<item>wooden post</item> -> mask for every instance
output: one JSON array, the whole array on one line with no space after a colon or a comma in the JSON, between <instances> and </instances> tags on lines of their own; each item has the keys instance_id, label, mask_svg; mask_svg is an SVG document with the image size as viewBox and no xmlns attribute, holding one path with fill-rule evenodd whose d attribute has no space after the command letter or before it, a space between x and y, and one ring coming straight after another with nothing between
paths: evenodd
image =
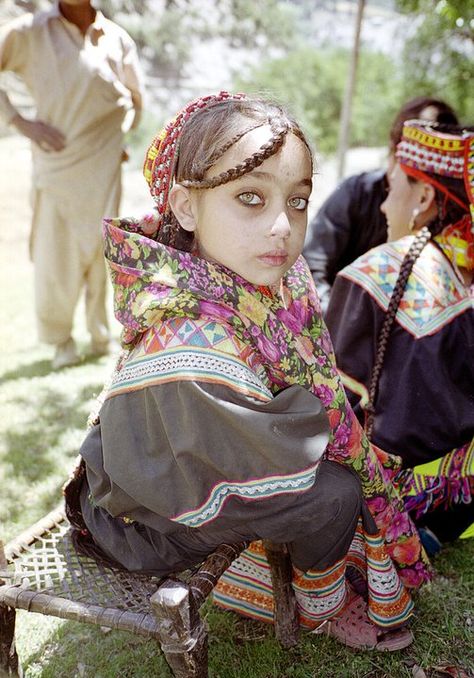
<instances>
[{"instance_id":1,"label":"wooden post","mask_svg":"<svg viewBox=\"0 0 474 678\"><path fill-rule=\"evenodd\" d=\"M200 616L188 587L184 583L172 580L166 580L153 595L150 600L154 615L159 624L160 645L175 678L208 678L207 630Z\"/></svg>"},{"instance_id":2,"label":"wooden post","mask_svg":"<svg viewBox=\"0 0 474 678\"><path fill-rule=\"evenodd\" d=\"M16 614L14 609L8 606L0 605L0 678L13 677L17 677L21 676L21 668L19 664L15 646L14 634L15 630L15 620ZM0 570L7 570L7 565L3 542L0 540ZM6 583L1 578L0 580L0 586Z\"/></svg>"},{"instance_id":3,"label":"wooden post","mask_svg":"<svg viewBox=\"0 0 474 678\"><path fill-rule=\"evenodd\" d=\"M352 102L355 87L360 44L360 37L364 8L365 4L365 0L358 0L357 15L354 40L349 71L340 120L339 139L337 157L337 179L340 180L344 176L345 157L349 143L350 121Z\"/></svg>"},{"instance_id":4,"label":"wooden post","mask_svg":"<svg viewBox=\"0 0 474 678\"><path fill-rule=\"evenodd\" d=\"M284 648L289 648L294 646L298 643L299 623L296 598L292 585L292 566L286 545L274 543L268 540L263 541L267 559L270 565L274 602L274 615L275 635Z\"/></svg>"}]
</instances>

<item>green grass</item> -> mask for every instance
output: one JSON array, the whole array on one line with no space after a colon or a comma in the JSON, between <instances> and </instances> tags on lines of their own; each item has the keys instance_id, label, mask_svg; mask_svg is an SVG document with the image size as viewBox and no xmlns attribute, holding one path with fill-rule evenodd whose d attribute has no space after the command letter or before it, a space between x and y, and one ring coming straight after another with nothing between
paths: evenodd
<instances>
[{"instance_id":1,"label":"green grass","mask_svg":"<svg viewBox=\"0 0 474 678\"><path fill-rule=\"evenodd\" d=\"M9 232L0 242L0 539L8 540L56 505L60 497L60 489L72 464L83 436L88 412L113 364L112 358L86 359L81 365L54 373L49 370L50 348L37 344L34 328L32 270L27 258L25 233ZM206 612L210 630L210 676L216 678L410 678L415 665L422 667L430 677L436 676L431 667L447 664L462 666L474 676L474 540L458 543L446 549L436 562L438 577L416 596L415 643L405 651L391 654L352 652L328 638L303 633L297 649L284 652L275 641L270 627L219 611L207 603ZM119 632L104 633L97 628L19 612L17 625L18 649L26 678L148 678L152 676L170 677L170 673L154 642ZM83 351L87 346L87 337L79 312L76 335Z\"/></svg>"}]
</instances>

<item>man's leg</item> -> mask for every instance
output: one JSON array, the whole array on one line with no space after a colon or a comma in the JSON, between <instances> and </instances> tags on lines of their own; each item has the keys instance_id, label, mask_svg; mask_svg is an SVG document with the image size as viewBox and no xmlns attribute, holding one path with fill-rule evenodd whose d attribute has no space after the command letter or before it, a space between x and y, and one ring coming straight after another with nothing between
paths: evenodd
<instances>
[{"instance_id":1,"label":"man's leg","mask_svg":"<svg viewBox=\"0 0 474 678\"><path fill-rule=\"evenodd\" d=\"M82 285L82 277L79 253L76 244L76 238L65 217L55 199L44 191L37 190L34 201L33 234L31 244L31 253L34 266L35 300L38 331L39 339L44 342L54 344L58 347L64 346L71 342L71 337L74 313Z\"/></svg>"}]
</instances>

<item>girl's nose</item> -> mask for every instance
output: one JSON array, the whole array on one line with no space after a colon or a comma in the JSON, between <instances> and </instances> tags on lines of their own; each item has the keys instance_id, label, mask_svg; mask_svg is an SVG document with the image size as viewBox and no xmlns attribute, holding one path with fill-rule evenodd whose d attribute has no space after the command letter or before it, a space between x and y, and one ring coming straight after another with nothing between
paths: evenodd
<instances>
[{"instance_id":1,"label":"girl's nose","mask_svg":"<svg viewBox=\"0 0 474 678\"><path fill-rule=\"evenodd\" d=\"M284 238L288 238L291 232L291 226L286 212L282 211L277 216L272 226L271 231L271 235L280 237Z\"/></svg>"}]
</instances>

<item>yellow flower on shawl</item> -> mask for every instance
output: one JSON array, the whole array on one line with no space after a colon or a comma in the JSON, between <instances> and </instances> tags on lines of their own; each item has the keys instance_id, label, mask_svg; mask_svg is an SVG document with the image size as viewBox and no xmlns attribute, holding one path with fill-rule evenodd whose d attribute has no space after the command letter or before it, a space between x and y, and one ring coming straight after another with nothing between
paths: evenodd
<instances>
[{"instance_id":1,"label":"yellow flower on shawl","mask_svg":"<svg viewBox=\"0 0 474 678\"><path fill-rule=\"evenodd\" d=\"M142 316L146 326L150 327L156 324L162 320L164 314L163 309L152 308L144 312Z\"/></svg>"},{"instance_id":2,"label":"yellow flower on shawl","mask_svg":"<svg viewBox=\"0 0 474 678\"><path fill-rule=\"evenodd\" d=\"M297 336L294 343L296 349L299 354L308 365L315 363L316 361L314 354L313 344L309 338L305 336Z\"/></svg>"},{"instance_id":3,"label":"yellow flower on shawl","mask_svg":"<svg viewBox=\"0 0 474 678\"><path fill-rule=\"evenodd\" d=\"M153 307L154 296L145 290L137 294L131 305L131 310L133 317L145 322L145 324L149 326L160 319L163 314L163 310L155 307Z\"/></svg>"},{"instance_id":4,"label":"yellow flower on shawl","mask_svg":"<svg viewBox=\"0 0 474 678\"><path fill-rule=\"evenodd\" d=\"M152 281L160 283L169 287L177 288L177 282L172 270L169 264L164 264L157 272L153 274Z\"/></svg>"},{"instance_id":5,"label":"yellow flower on shawl","mask_svg":"<svg viewBox=\"0 0 474 678\"><path fill-rule=\"evenodd\" d=\"M139 261L141 255L141 251L140 244L132 238L128 238L127 243L126 241L126 246L128 250L128 256L135 261Z\"/></svg>"},{"instance_id":6,"label":"yellow flower on shawl","mask_svg":"<svg viewBox=\"0 0 474 678\"><path fill-rule=\"evenodd\" d=\"M242 314L246 316L259 327L263 325L268 315L267 310L263 304L248 293L243 296L240 296L237 308Z\"/></svg>"}]
</instances>

